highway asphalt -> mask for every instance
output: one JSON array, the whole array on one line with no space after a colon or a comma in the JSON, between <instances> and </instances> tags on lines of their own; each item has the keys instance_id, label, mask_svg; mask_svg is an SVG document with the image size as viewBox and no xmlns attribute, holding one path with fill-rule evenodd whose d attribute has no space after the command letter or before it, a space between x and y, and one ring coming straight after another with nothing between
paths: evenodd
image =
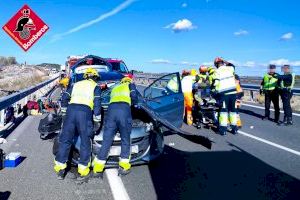
<instances>
[{"instance_id":1,"label":"highway asphalt","mask_svg":"<svg viewBox=\"0 0 300 200\"><path fill-rule=\"evenodd\" d=\"M243 126L241 134L222 136L218 135L211 130L205 129L198 130L193 127L183 126L184 130L195 134L199 132L208 136L214 142L211 150L199 145L197 140L191 136L183 137L170 132L166 132L164 154L156 161L148 165L136 166L132 168L132 173L120 179L121 183L109 181L106 173L103 180L93 179L88 184L76 185L72 179L58 181L53 171L53 156L51 152L52 142L39 140L39 134L37 130L38 124L42 116L29 116L8 137L8 143L0 146L7 152L21 152L25 159L17 168L0 170L0 192L6 192L10 199L67 199L122 199L122 197L114 195L122 189L132 200L173 199L280 199L300 199L300 131L300 120L299 116L294 116L294 125L287 127L279 127L270 121L261 121L263 110L244 106L241 115Z\"/></svg>"}]
</instances>

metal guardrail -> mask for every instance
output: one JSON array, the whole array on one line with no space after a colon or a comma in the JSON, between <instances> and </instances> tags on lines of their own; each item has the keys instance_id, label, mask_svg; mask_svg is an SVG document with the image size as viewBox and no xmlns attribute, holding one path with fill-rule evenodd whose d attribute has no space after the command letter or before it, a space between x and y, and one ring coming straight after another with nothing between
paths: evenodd
<instances>
[{"instance_id":1,"label":"metal guardrail","mask_svg":"<svg viewBox=\"0 0 300 200\"><path fill-rule=\"evenodd\" d=\"M46 91L44 92L48 92L48 90L52 89L53 85L53 82L59 78L59 76L55 76L55 77L49 80L43 82L39 84L12 94L4 97L0 98L0 126L4 124L4 119L5 115L4 110L10 106L19 102L22 101L21 105L22 103L24 106L27 102L28 98L28 96L30 96L42 89L45 88ZM37 99L39 96L43 96L43 94L41 95L37 95Z\"/></svg>"},{"instance_id":2,"label":"metal guardrail","mask_svg":"<svg viewBox=\"0 0 300 200\"><path fill-rule=\"evenodd\" d=\"M138 80L141 83L145 85L151 84L153 81L154 80L166 74L144 74L138 73L140 74L135 74L135 76ZM252 91L259 91L260 89L260 85L250 84L242 84L242 88L245 90ZM293 90L293 94L297 96L300 96L300 88L294 88Z\"/></svg>"},{"instance_id":3,"label":"metal guardrail","mask_svg":"<svg viewBox=\"0 0 300 200\"><path fill-rule=\"evenodd\" d=\"M243 84L241 85L244 90L257 91L261 90L260 89L260 86L259 85L249 84ZM300 88L295 88L292 90L294 95L299 96L300 96Z\"/></svg>"}]
</instances>

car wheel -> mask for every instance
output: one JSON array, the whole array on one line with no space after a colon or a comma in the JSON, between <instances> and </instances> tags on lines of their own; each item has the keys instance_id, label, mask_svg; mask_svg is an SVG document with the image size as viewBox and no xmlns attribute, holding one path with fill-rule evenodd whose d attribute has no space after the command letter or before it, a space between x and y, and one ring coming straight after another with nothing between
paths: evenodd
<instances>
[{"instance_id":1,"label":"car wheel","mask_svg":"<svg viewBox=\"0 0 300 200\"><path fill-rule=\"evenodd\" d=\"M159 132L152 132L152 137L150 150L151 154L151 158L152 156L155 160L157 158L163 153L164 149L164 137L163 133Z\"/></svg>"}]
</instances>

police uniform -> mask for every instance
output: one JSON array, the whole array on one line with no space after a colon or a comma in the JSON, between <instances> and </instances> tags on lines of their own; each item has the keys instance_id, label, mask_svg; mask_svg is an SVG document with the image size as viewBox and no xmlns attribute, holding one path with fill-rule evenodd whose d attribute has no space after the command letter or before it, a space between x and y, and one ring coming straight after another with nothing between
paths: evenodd
<instances>
[{"instance_id":1,"label":"police uniform","mask_svg":"<svg viewBox=\"0 0 300 200\"><path fill-rule=\"evenodd\" d=\"M292 95L292 90L294 86L295 80L295 74L293 73L286 73L288 74L280 75L279 77L279 81L280 95L282 100L284 113L284 118L283 122L287 125L292 125L292 110L290 102L293 94Z\"/></svg>"},{"instance_id":2,"label":"police uniform","mask_svg":"<svg viewBox=\"0 0 300 200\"><path fill-rule=\"evenodd\" d=\"M218 101L220 105L219 122L219 131L221 135L225 135L227 131L228 120L229 122L230 122L233 133L236 134L237 132L237 121L236 98L236 86L235 77L234 73L235 73L234 67L230 66L223 65L216 69L216 70L213 76L213 82L214 92ZM228 112L229 113L229 121L228 119Z\"/></svg>"},{"instance_id":3,"label":"police uniform","mask_svg":"<svg viewBox=\"0 0 300 200\"><path fill-rule=\"evenodd\" d=\"M101 116L101 100L100 102L101 89L94 80L90 79L87 80L83 80L76 83L72 86L63 94L62 99L62 108L67 107L66 117L63 124L62 131L59 137L59 146L58 151L55 158L55 163L54 170L61 176L60 171L65 170L71 147L74 141L74 136L76 131L77 131L81 140L80 153L80 157L78 167L78 172L82 178L88 175L90 170L89 168L91 164L90 162L91 158L91 140L93 136L93 116Z\"/></svg>"},{"instance_id":4,"label":"police uniform","mask_svg":"<svg viewBox=\"0 0 300 200\"><path fill-rule=\"evenodd\" d=\"M102 147L93 161L94 171L95 174L103 172L105 163L108 156L109 151L114 139L115 133L119 130L121 139L121 152L119 165L121 170L125 171L129 171L131 166L130 163L130 154L131 156L130 147L130 136L132 127L132 123L131 106L137 103L137 93L136 86L133 84L128 82L122 83L114 87L111 92L110 99L111 97L105 122L104 129Z\"/></svg>"},{"instance_id":5,"label":"police uniform","mask_svg":"<svg viewBox=\"0 0 300 200\"><path fill-rule=\"evenodd\" d=\"M279 121L280 112L279 103L278 81L278 74L276 73L272 74L268 73L269 74L265 74L262 81L261 86L265 95L265 117L263 118L270 118L270 108L271 102L273 103L275 112L275 122L278 123Z\"/></svg>"}]
</instances>

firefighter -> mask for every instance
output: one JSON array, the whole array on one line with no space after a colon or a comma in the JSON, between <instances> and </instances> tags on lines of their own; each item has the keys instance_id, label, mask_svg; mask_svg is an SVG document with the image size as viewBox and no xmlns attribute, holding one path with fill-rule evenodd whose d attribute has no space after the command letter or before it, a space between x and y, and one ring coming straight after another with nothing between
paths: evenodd
<instances>
[{"instance_id":1,"label":"firefighter","mask_svg":"<svg viewBox=\"0 0 300 200\"><path fill-rule=\"evenodd\" d=\"M211 87L213 84L213 77L215 72L215 68L211 67L208 67L208 80Z\"/></svg>"},{"instance_id":2,"label":"firefighter","mask_svg":"<svg viewBox=\"0 0 300 200\"><path fill-rule=\"evenodd\" d=\"M261 83L261 87L260 91L261 95L263 92L265 95L265 115L263 118L263 120L267 120L266 119L270 120L270 106L272 101L274 107L275 113L275 120L274 118L275 123L279 124L279 118L280 114L279 101L278 81L278 75L276 72L276 66L271 64L268 69L270 71L266 74L265 74Z\"/></svg>"},{"instance_id":3,"label":"firefighter","mask_svg":"<svg viewBox=\"0 0 300 200\"><path fill-rule=\"evenodd\" d=\"M229 120L231 124L231 129L233 134L237 134L237 121L236 98L236 88L235 75L235 71L233 66L227 66L225 61L221 58L217 57L214 62L214 64L217 68L214 74L213 79L214 95L218 101L220 105L219 120L219 133L222 135L226 135L227 130L228 118L228 112L229 114Z\"/></svg>"},{"instance_id":4,"label":"firefighter","mask_svg":"<svg viewBox=\"0 0 300 200\"><path fill-rule=\"evenodd\" d=\"M195 83L196 73L197 75L196 70L191 70L191 72L189 75L185 75L182 79L181 81L182 87L182 91L184 95L185 112L185 116L188 125L192 125L193 123L192 109L193 107L193 84Z\"/></svg>"},{"instance_id":5,"label":"firefighter","mask_svg":"<svg viewBox=\"0 0 300 200\"><path fill-rule=\"evenodd\" d=\"M280 94L282 101L284 113L284 117L283 124L286 125L291 125L293 124L292 117L292 111L291 104L290 102L293 95L292 90L294 86L295 80L295 74L291 72L290 65L284 65L282 68L283 75L280 75L279 78L279 84Z\"/></svg>"},{"instance_id":6,"label":"firefighter","mask_svg":"<svg viewBox=\"0 0 300 200\"><path fill-rule=\"evenodd\" d=\"M77 82L64 93L62 97L62 112L66 112L66 116L59 139L59 147L55 159L55 164L54 169L58 176L58 179L64 179L67 165L66 163L68 159L71 147L73 143L75 132L78 132L81 140L80 149L80 157L78 167L79 176L77 178L78 183L80 183L88 181L90 169L91 143L91 139L93 136L93 118L95 122L100 122L101 118L101 104L100 100L101 90L97 84L100 77L97 71L92 68L88 68L84 74L84 80Z\"/></svg>"},{"instance_id":7,"label":"firefighter","mask_svg":"<svg viewBox=\"0 0 300 200\"><path fill-rule=\"evenodd\" d=\"M241 109L242 98L244 95L244 93L240 83L240 79L238 75L236 74L235 73L236 89L237 94L236 92L237 101L236 99L237 115L237 127L240 128L242 127L242 124L239 112L240 107Z\"/></svg>"},{"instance_id":8,"label":"firefighter","mask_svg":"<svg viewBox=\"0 0 300 200\"><path fill-rule=\"evenodd\" d=\"M121 139L121 153L119 163L119 175L125 175L129 173L131 168L130 160L131 154L130 133L131 135L132 124L131 105L136 105L138 100L136 86L132 82L132 78L126 77L121 80L120 84L114 87L111 92L110 97L110 101L109 105L106 119L104 127L103 139L102 146L100 150L93 161L93 172L96 177L102 177L105 165L109 152L111 146L113 142L116 132L119 131Z\"/></svg>"}]
</instances>

